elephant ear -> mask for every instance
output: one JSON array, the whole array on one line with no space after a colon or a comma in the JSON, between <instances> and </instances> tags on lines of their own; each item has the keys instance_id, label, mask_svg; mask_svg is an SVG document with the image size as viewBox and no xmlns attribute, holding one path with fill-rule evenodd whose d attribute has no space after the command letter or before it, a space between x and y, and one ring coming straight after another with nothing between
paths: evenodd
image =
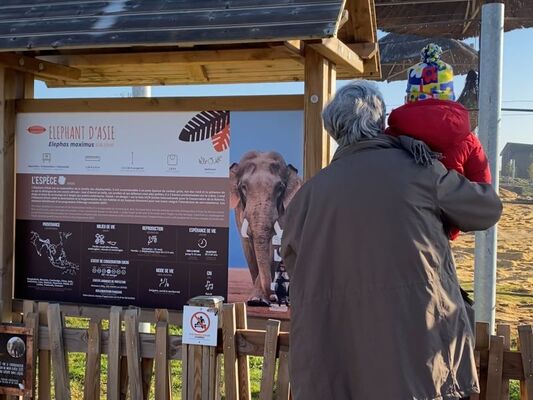
<instances>
[{"instance_id":1,"label":"elephant ear","mask_svg":"<svg viewBox=\"0 0 533 400\"><path fill-rule=\"evenodd\" d=\"M299 190L303 183L303 181L298 175L298 170L291 164L289 164L287 170L287 175L286 188L285 193L283 199L283 205L286 210L290 202L298 190Z\"/></svg>"},{"instance_id":2,"label":"elephant ear","mask_svg":"<svg viewBox=\"0 0 533 400\"><path fill-rule=\"evenodd\" d=\"M240 198L238 190L238 182L237 173L239 165L237 163L233 163L230 168L230 209L235 209L238 205L240 201Z\"/></svg>"}]
</instances>

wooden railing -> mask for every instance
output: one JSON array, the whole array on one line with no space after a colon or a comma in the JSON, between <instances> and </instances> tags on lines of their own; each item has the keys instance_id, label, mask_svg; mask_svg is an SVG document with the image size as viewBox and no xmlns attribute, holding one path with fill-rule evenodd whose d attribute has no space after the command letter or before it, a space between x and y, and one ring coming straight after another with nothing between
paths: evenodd
<instances>
[{"instance_id":1,"label":"wooden railing","mask_svg":"<svg viewBox=\"0 0 533 400\"><path fill-rule=\"evenodd\" d=\"M139 309L111 307L107 318L96 317L90 320L88 329L66 328L59 304L39 305L28 301L24 307L24 323L35 330L34 353L38 358L37 378L34 383L38 400L52 399L52 377L55 400L71 399L68 353L86 353L84 399L99 400L101 391L101 356L107 354L107 399L125 399L128 395L133 400L149 399L151 389L156 400L183 399L219 400L252 400L250 385L249 355L262 357L259 400L287 400L291 397L288 367L289 333L280 331L280 321L268 320L263 330L248 329L245 304L225 304L221 309L219 340L218 347L183 345L180 336L169 334L168 311L155 309L153 319L155 323L155 333L139 333ZM510 326L498 326L498 336L490 336L487 324L477 324L476 353L482 393L471 400L509 400L509 380L519 380L521 387L520 400L533 400L533 334L531 326L519 326L518 331L518 343L520 350L510 350ZM181 359L182 365L181 393L172 392L169 362ZM109 321L107 330L102 329L102 319Z\"/></svg>"}]
</instances>

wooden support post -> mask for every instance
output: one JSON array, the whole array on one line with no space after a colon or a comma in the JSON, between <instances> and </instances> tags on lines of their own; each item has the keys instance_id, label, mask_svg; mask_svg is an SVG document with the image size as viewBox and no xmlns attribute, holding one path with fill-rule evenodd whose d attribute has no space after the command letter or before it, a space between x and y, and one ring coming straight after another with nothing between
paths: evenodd
<instances>
[{"instance_id":1,"label":"wooden support post","mask_svg":"<svg viewBox=\"0 0 533 400\"><path fill-rule=\"evenodd\" d=\"M50 351L46 350L39 350L38 372L38 400L51 400L51 362ZM45 327L48 326L48 320L47 315L48 307L48 303L38 303L38 309L40 325Z\"/></svg>"},{"instance_id":2,"label":"wooden support post","mask_svg":"<svg viewBox=\"0 0 533 400\"><path fill-rule=\"evenodd\" d=\"M48 322L52 363L54 382L55 395L58 400L70 400L71 396L67 354L65 350L63 339L63 327L59 304L49 304L48 309Z\"/></svg>"},{"instance_id":3,"label":"wooden support post","mask_svg":"<svg viewBox=\"0 0 533 400\"><path fill-rule=\"evenodd\" d=\"M9 100L22 99L24 85L22 73L0 67L0 194L0 227L1 231L0 248L0 310L2 322L10 322L12 317L12 280L14 239L13 235L14 229L14 191L15 161L14 145L15 137L15 124L16 118L14 102Z\"/></svg>"},{"instance_id":4,"label":"wooden support post","mask_svg":"<svg viewBox=\"0 0 533 400\"><path fill-rule=\"evenodd\" d=\"M506 325L498 324L496 332L497 332L497 336L503 337L504 341L504 351L510 351L511 339L511 330L510 325ZM509 400L509 379L503 378L502 382L501 395L501 400Z\"/></svg>"},{"instance_id":5,"label":"wooden support post","mask_svg":"<svg viewBox=\"0 0 533 400\"><path fill-rule=\"evenodd\" d=\"M99 320L91 320L89 325L88 334L88 347L86 361L84 392L84 400L100 400L100 381L101 349L101 325Z\"/></svg>"},{"instance_id":6,"label":"wooden support post","mask_svg":"<svg viewBox=\"0 0 533 400\"><path fill-rule=\"evenodd\" d=\"M265 337L264 354L260 394L260 400L272 400L273 398L274 381L276 365L276 360L278 348L278 339L280 328L280 321L274 320L268 320L266 327Z\"/></svg>"},{"instance_id":7,"label":"wooden support post","mask_svg":"<svg viewBox=\"0 0 533 400\"><path fill-rule=\"evenodd\" d=\"M491 336L490 343L489 355L487 373L487 383L486 400L501 400L501 395L502 379L503 361L504 341L503 337L497 336Z\"/></svg>"},{"instance_id":8,"label":"wooden support post","mask_svg":"<svg viewBox=\"0 0 533 400\"><path fill-rule=\"evenodd\" d=\"M249 361L248 356L241 355L243 356L238 356L238 374L239 386L240 400L251 400L250 384L249 371ZM235 303L236 315L236 325L237 329L247 329L247 318L246 303Z\"/></svg>"},{"instance_id":9,"label":"wooden support post","mask_svg":"<svg viewBox=\"0 0 533 400\"><path fill-rule=\"evenodd\" d=\"M239 400L237 356L236 341L235 332L236 334L236 321L235 304L225 304L223 307L223 345L224 363L225 385L226 400Z\"/></svg>"},{"instance_id":10,"label":"wooden support post","mask_svg":"<svg viewBox=\"0 0 533 400\"><path fill-rule=\"evenodd\" d=\"M138 309L130 309L125 312L125 336L127 360L128 377L130 396L131 400L143 400L143 394L141 368L140 348L139 339L139 326Z\"/></svg>"},{"instance_id":11,"label":"wooden support post","mask_svg":"<svg viewBox=\"0 0 533 400\"><path fill-rule=\"evenodd\" d=\"M34 75L31 73L25 73L24 76L24 93L23 98L26 99L33 99L34 97L34 86L35 82Z\"/></svg>"},{"instance_id":12,"label":"wooden support post","mask_svg":"<svg viewBox=\"0 0 533 400\"><path fill-rule=\"evenodd\" d=\"M155 360L155 399L170 400L171 396L171 389L169 372L170 372L168 357L168 310L156 310L156 319L159 321L156 323L155 342L156 351Z\"/></svg>"},{"instance_id":13,"label":"wooden support post","mask_svg":"<svg viewBox=\"0 0 533 400\"><path fill-rule=\"evenodd\" d=\"M532 325L518 326L519 340L519 345L522 358L524 381L521 382L521 399L529 400L533 400L533 334Z\"/></svg>"},{"instance_id":14,"label":"wooden support post","mask_svg":"<svg viewBox=\"0 0 533 400\"><path fill-rule=\"evenodd\" d=\"M329 137L323 126L322 115L323 109L329 100L331 94L334 89L334 83L329 81L335 79L334 66L330 67L330 62L312 48L306 46L305 51L305 65L304 124L305 128L304 133L304 175L306 180L313 176L321 169L328 165L330 157L329 141Z\"/></svg>"},{"instance_id":15,"label":"wooden support post","mask_svg":"<svg viewBox=\"0 0 533 400\"><path fill-rule=\"evenodd\" d=\"M121 307L113 306L110 311L109 320L109 339L108 362L107 391L107 400L120 400L120 369L121 365L120 358L121 351L120 344L121 322Z\"/></svg>"}]
</instances>

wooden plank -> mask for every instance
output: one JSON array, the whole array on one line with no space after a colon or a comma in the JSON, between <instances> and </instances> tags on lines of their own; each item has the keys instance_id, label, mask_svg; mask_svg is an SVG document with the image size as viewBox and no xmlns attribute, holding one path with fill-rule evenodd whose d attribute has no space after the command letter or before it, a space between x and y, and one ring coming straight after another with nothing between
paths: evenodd
<instances>
[{"instance_id":1,"label":"wooden plank","mask_svg":"<svg viewBox=\"0 0 533 400\"><path fill-rule=\"evenodd\" d=\"M31 377L31 393L29 398L34 398L36 393L36 373L35 368L37 368L38 342L38 338L39 316L36 307L36 303L32 302L35 307L35 311L30 311L24 314L24 323L26 327L32 330L33 334L33 338L30 351L32 355L33 365L32 363L33 369L30 365L26 365L27 373L28 375L28 370Z\"/></svg>"},{"instance_id":2,"label":"wooden plank","mask_svg":"<svg viewBox=\"0 0 533 400\"><path fill-rule=\"evenodd\" d=\"M531 325L518 326L519 344L523 367L524 379L521 383L521 399L529 400L533 400L533 331Z\"/></svg>"},{"instance_id":3,"label":"wooden plank","mask_svg":"<svg viewBox=\"0 0 533 400\"><path fill-rule=\"evenodd\" d=\"M237 349L239 355L262 356L264 348L264 330L249 330L237 330L236 335ZM289 352L289 332L281 332L279 335L279 350Z\"/></svg>"},{"instance_id":4,"label":"wooden plank","mask_svg":"<svg viewBox=\"0 0 533 400\"><path fill-rule=\"evenodd\" d=\"M374 57L378 54L379 50L378 43L372 42L374 43L360 43L348 44L347 46L359 56L363 60L368 60Z\"/></svg>"},{"instance_id":5,"label":"wooden plank","mask_svg":"<svg viewBox=\"0 0 533 400\"><path fill-rule=\"evenodd\" d=\"M276 360L278 348L278 337L280 329L280 321L274 320L269 320L266 327L264 353L261 382L260 395L260 400L273 400L274 385L274 381L276 366Z\"/></svg>"},{"instance_id":6,"label":"wooden plank","mask_svg":"<svg viewBox=\"0 0 533 400\"><path fill-rule=\"evenodd\" d=\"M290 394L289 369L289 356L288 352L279 352L279 358L278 375L276 393L276 400L289 400Z\"/></svg>"},{"instance_id":7,"label":"wooden plank","mask_svg":"<svg viewBox=\"0 0 533 400\"><path fill-rule=\"evenodd\" d=\"M328 90L329 64L327 60L313 48L306 48L305 70L304 119L304 176L306 180L314 176L317 172L328 164L329 158L323 159L323 149L324 137L329 136L324 128L321 113L328 99Z\"/></svg>"},{"instance_id":8,"label":"wooden plank","mask_svg":"<svg viewBox=\"0 0 533 400\"><path fill-rule=\"evenodd\" d=\"M126 310L124 319L125 323L125 328L126 348L129 389L130 395L132 400L143 400L143 394L141 368L141 361L139 335L139 326L138 311L134 309Z\"/></svg>"},{"instance_id":9,"label":"wooden plank","mask_svg":"<svg viewBox=\"0 0 533 400\"><path fill-rule=\"evenodd\" d=\"M30 112L34 113L47 112L119 112L188 111L216 110L247 111L292 110L302 110L304 106L304 98L300 95L282 95L280 96L251 96L217 97L147 98L118 98L112 99L108 98L94 99L54 99L22 100L16 101L16 113ZM84 315L84 310L96 310L98 307L70 307L71 313L65 315L87 317L88 313Z\"/></svg>"},{"instance_id":10,"label":"wooden plank","mask_svg":"<svg viewBox=\"0 0 533 400\"><path fill-rule=\"evenodd\" d=\"M48 327L50 335L50 339L51 357L54 381L55 396L61 400L69 400L71 397L69 375L68 369L67 354L64 345L62 331L62 322L59 305L57 304L48 304Z\"/></svg>"},{"instance_id":11,"label":"wooden plank","mask_svg":"<svg viewBox=\"0 0 533 400\"><path fill-rule=\"evenodd\" d=\"M109 315L109 326L108 337L109 343L108 350L108 365L107 388L107 400L120 400L120 366L121 368L120 358L121 350L120 345L121 323L121 317L120 319L122 307L112 306Z\"/></svg>"},{"instance_id":12,"label":"wooden plank","mask_svg":"<svg viewBox=\"0 0 533 400\"><path fill-rule=\"evenodd\" d=\"M487 379L486 400L500 400L501 396L502 382L504 341L503 337L497 336L491 336L490 343L489 356L487 374Z\"/></svg>"},{"instance_id":13,"label":"wooden plank","mask_svg":"<svg viewBox=\"0 0 533 400\"><path fill-rule=\"evenodd\" d=\"M217 349L214 347L209 347L209 372L210 376L208 386L208 400L216 400L219 392L218 378L217 376L218 372L217 367Z\"/></svg>"},{"instance_id":14,"label":"wooden plank","mask_svg":"<svg viewBox=\"0 0 533 400\"><path fill-rule=\"evenodd\" d=\"M129 383L128 370L127 358L125 357L121 357L120 366L120 398L121 400L125 400L129 399L128 394Z\"/></svg>"},{"instance_id":15,"label":"wooden plank","mask_svg":"<svg viewBox=\"0 0 533 400\"><path fill-rule=\"evenodd\" d=\"M64 64L79 69L85 69L89 67L107 67L118 68L124 66L132 66L136 67L143 66L149 69L153 67L161 67L170 66L174 68L185 67L195 65L218 64L228 64L241 63L249 61L280 61L290 59L294 59L295 55L280 50L276 48L262 47L261 48L204 50L194 50L159 52L138 52L112 53L77 55L44 56L39 58L52 62ZM290 42L295 45L295 40Z\"/></svg>"},{"instance_id":16,"label":"wooden plank","mask_svg":"<svg viewBox=\"0 0 533 400\"><path fill-rule=\"evenodd\" d=\"M51 400L51 368L50 345L47 349L43 349L41 338L41 330L46 329L48 334L48 319L47 317L48 303L40 302L38 305L39 325L44 328L40 328L38 333L35 335L39 345L38 360L39 358L38 367L38 399L43 400ZM49 344L49 337L47 337L48 342Z\"/></svg>"},{"instance_id":17,"label":"wooden plank","mask_svg":"<svg viewBox=\"0 0 533 400\"><path fill-rule=\"evenodd\" d=\"M167 355L168 347L168 323L164 321L161 321L156 324L156 347L155 370L155 399L170 399L169 386L169 372Z\"/></svg>"},{"instance_id":18,"label":"wooden plank","mask_svg":"<svg viewBox=\"0 0 533 400\"><path fill-rule=\"evenodd\" d=\"M156 325L155 340L156 347L155 362L155 399L170 400L171 396L170 369L167 356L168 352L168 323L169 315L168 310L160 309L155 311L157 321Z\"/></svg>"},{"instance_id":19,"label":"wooden plank","mask_svg":"<svg viewBox=\"0 0 533 400\"><path fill-rule=\"evenodd\" d=\"M151 386L151 382L153 374L154 364L154 358L147 358L143 357L141 360L141 370L142 378L143 398L148 400Z\"/></svg>"},{"instance_id":20,"label":"wooden plank","mask_svg":"<svg viewBox=\"0 0 533 400\"><path fill-rule=\"evenodd\" d=\"M326 39L322 39L319 43L311 42L308 45L306 42L306 47L309 46L322 55L322 56L336 64L341 65L356 75L362 74L364 71L363 61L359 55L352 50L352 49L336 38L330 38Z\"/></svg>"},{"instance_id":21,"label":"wooden plank","mask_svg":"<svg viewBox=\"0 0 533 400\"><path fill-rule=\"evenodd\" d=\"M84 392L84 400L100 400L100 376L101 354L101 325L99 320L91 320L89 324L88 333L88 350L86 360Z\"/></svg>"},{"instance_id":22,"label":"wooden plank","mask_svg":"<svg viewBox=\"0 0 533 400\"><path fill-rule=\"evenodd\" d=\"M510 351L511 339L511 329L510 325L498 324L496 330L497 336L503 337L504 345L503 344L504 351ZM503 377L502 374L502 379L501 400L509 400L509 380ZM502 364L502 369L504 369L503 366Z\"/></svg>"},{"instance_id":23,"label":"wooden plank","mask_svg":"<svg viewBox=\"0 0 533 400\"><path fill-rule=\"evenodd\" d=\"M251 400L250 382L249 371L249 363L248 356L240 355L237 360L238 364L238 370L239 392L240 400ZM236 317L236 325L237 329L247 329L247 322L246 303L235 303Z\"/></svg>"},{"instance_id":24,"label":"wooden plank","mask_svg":"<svg viewBox=\"0 0 533 400\"><path fill-rule=\"evenodd\" d=\"M64 304L60 304L61 313L66 317L78 317L92 319L90 318L108 319L111 308L108 306L84 305ZM156 316L153 309L141 309L139 318L141 322L149 322L153 323L157 322ZM181 312L173 311L169 311L169 323L173 325L181 326L182 319L183 317ZM13 302L13 311L18 312L23 312L23 301L15 299ZM46 320L46 310L44 313L44 317ZM47 303L38 303L42 305ZM55 111L61 112L59 109ZM122 315L125 311L121 311Z\"/></svg>"},{"instance_id":25,"label":"wooden plank","mask_svg":"<svg viewBox=\"0 0 533 400\"><path fill-rule=\"evenodd\" d=\"M0 64L8 68L35 75L41 77L57 79L62 79L77 80L81 75L81 71L78 69L37 59L35 58L12 53L0 53Z\"/></svg>"},{"instance_id":26,"label":"wooden plank","mask_svg":"<svg viewBox=\"0 0 533 400\"><path fill-rule=\"evenodd\" d=\"M188 386L189 378L189 345L183 344L181 349L182 363L182 399L186 400L188 398L189 384Z\"/></svg>"},{"instance_id":27,"label":"wooden plank","mask_svg":"<svg viewBox=\"0 0 533 400\"><path fill-rule=\"evenodd\" d=\"M210 377L211 379L210 370L210 351L211 347L207 346L202 346L201 365L201 400L210 400L209 395Z\"/></svg>"},{"instance_id":28,"label":"wooden plank","mask_svg":"<svg viewBox=\"0 0 533 400\"><path fill-rule=\"evenodd\" d=\"M222 315L223 321L222 325L223 329L223 337L224 349L223 347L224 361L225 391L227 400L239 400L237 358L236 339L236 313L234 304L225 304L223 307L223 313Z\"/></svg>"},{"instance_id":29,"label":"wooden plank","mask_svg":"<svg viewBox=\"0 0 533 400\"><path fill-rule=\"evenodd\" d=\"M486 395L487 379L487 371L486 367L481 369L481 366L488 366L488 353L490 342L490 328L488 323L476 323L475 335L476 341L475 348L479 353L480 364L479 375L480 392L479 397L481 399L485 399Z\"/></svg>"}]
</instances>

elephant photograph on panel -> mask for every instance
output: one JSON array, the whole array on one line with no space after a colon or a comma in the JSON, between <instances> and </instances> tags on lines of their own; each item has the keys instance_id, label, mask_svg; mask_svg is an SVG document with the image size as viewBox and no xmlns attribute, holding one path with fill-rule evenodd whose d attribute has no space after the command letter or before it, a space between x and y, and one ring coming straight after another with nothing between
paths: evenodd
<instances>
[{"instance_id":1,"label":"elephant photograph on panel","mask_svg":"<svg viewBox=\"0 0 533 400\"><path fill-rule=\"evenodd\" d=\"M233 118L244 125L233 127L230 172L230 245L229 302L246 302L249 314L268 317L289 318L290 302L290 277L286 271L280 255L280 248L284 227L284 215L289 203L303 183L301 167L303 160L303 132L301 112L263 112L259 113L246 113L248 118ZM253 129L241 129L252 123L251 114L262 114L255 120ZM259 127L257 121L268 121Z\"/></svg>"}]
</instances>

